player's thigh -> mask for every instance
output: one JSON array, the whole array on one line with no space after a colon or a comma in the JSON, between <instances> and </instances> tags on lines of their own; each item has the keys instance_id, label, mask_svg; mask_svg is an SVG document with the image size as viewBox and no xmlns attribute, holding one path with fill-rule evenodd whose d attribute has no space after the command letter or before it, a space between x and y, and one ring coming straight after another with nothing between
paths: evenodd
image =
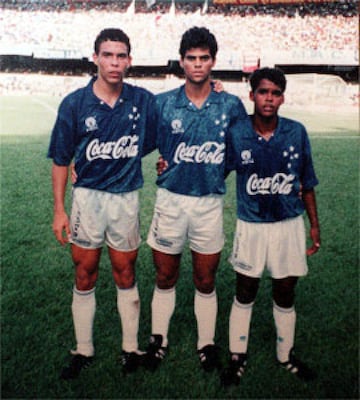
<instances>
[{"instance_id":1,"label":"player's thigh","mask_svg":"<svg viewBox=\"0 0 360 400\"><path fill-rule=\"evenodd\" d=\"M215 279L216 273L220 260L221 256L220 252L213 254L203 254L192 251L193 271L193 277L196 288L203 293L210 293L214 290L215 284Z\"/></svg>"},{"instance_id":2,"label":"player's thigh","mask_svg":"<svg viewBox=\"0 0 360 400\"><path fill-rule=\"evenodd\" d=\"M135 283L135 265L138 253L137 249L129 251L120 251L109 247L108 250L111 263L114 280L117 286L122 289L126 289L132 287Z\"/></svg>"},{"instance_id":3,"label":"player's thigh","mask_svg":"<svg viewBox=\"0 0 360 400\"><path fill-rule=\"evenodd\" d=\"M189 221L188 237L191 250L197 253L204 254L216 254L220 252L224 245L223 218L223 196L219 195L209 195L211 196L195 197L189 197L187 210L185 210L188 215Z\"/></svg>"},{"instance_id":4,"label":"player's thigh","mask_svg":"<svg viewBox=\"0 0 360 400\"><path fill-rule=\"evenodd\" d=\"M157 286L161 289L169 289L173 287L176 283L179 277L180 264L181 260L181 254L169 254L153 249L152 251L153 255L153 259L156 270L156 282Z\"/></svg>"},{"instance_id":5,"label":"player's thigh","mask_svg":"<svg viewBox=\"0 0 360 400\"><path fill-rule=\"evenodd\" d=\"M187 238L188 218L183 208L183 202L186 196L182 196L175 194L163 189L158 189L153 216L147 239L147 242L151 248L162 253L176 255L181 253Z\"/></svg>"},{"instance_id":6,"label":"player's thigh","mask_svg":"<svg viewBox=\"0 0 360 400\"><path fill-rule=\"evenodd\" d=\"M75 280L77 289L82 290L88 290L92 289L95 285L98 275L99 263L101 255L102 250L101 248L95 249L89 249L80 247L74 244L73 243L71 247L72 251L72 258L74 263L75 269Z\"/></svg>"}]
</instances>

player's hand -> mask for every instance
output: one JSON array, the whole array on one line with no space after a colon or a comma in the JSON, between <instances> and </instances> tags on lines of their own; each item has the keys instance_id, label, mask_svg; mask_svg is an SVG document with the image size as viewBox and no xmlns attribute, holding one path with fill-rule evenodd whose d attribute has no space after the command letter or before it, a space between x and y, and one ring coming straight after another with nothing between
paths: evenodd
<instances>
[{"instance_id":1,"label":"player's hand","mask_svg":"<svg viewBox=\"0 0 360 400\"><path fill-rule=\"evenodd\" d=\"M313 245L309 248L308 248L306 252L307 256L310 256L316 253L320 248L321 243L320 234L320 228L318 227L311 227L310 230L310 237L312 241Z\"/></svg>"},{"instance_id":2,"label":"player's hand","mask_svg":"<svg viewBox=\"0 0 360 400\"><path fill-rule=\"evenodd\" d=\"M75 164L73 163L72 162L70 166L71 176L71 180L72 184L75 184L77 180L77 175L75 169Z\"/></svg>"},{"instance_id":3,"label":"player's hand","mask_svg":"<svg viewBox=\"0 0 360 400\"><path fill-rule=\"evenodd\" d=\"M212 81L214 85L214 91L219 93L224 91L224 87L222 81L220 80L214 80Z\"/></svg>"},{"instance_id":4,"label":"player's hand","mask_svg":"<svg viewBox=\"0 0 360 400\"><path fill-rule=\"evenodd\" d=\"M159 176L166 170L168 166L168 162L161 156L160 155L156 164L157 175Z\"/></svg>"},{"instance_id":5,"label":"player's hand","mask_svg":"<svg viewBox=\"0 0 360 400\"><path fill-rule=\"evenodd\" d=\"M58 242L63 246L67 243L68 243L71 235L69 220L67 214L64 212L55 212L54 214L53 227L53 231Z\"/></svg>"}]
</instances>

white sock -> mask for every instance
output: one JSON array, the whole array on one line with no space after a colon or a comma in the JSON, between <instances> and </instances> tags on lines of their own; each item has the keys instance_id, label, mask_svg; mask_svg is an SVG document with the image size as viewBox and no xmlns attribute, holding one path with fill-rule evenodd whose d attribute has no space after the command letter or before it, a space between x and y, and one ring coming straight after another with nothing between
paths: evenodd
<instances>
[{"instance_id":1,"label":"white sock","mask_svg":"<svg viewBox=\"0 0 360 400\"><path fill-rule=\"evenodd\" d=\"M249 335L251 319L254 302L247 304L242 304L234 297L229 320L229 349L231 353L247 353Z\"/></svg>"},{"instance_id":2,"label":"white sock","mask_svg":"<svg viewBox=\"0 0 360 400\"><path fill-rule=\"evenodd\" d=\"M120 317L122 328L122 349L127 352L138 352L138 334L140 311L140 300L137 285L135 284L132 288L126 289L121 289L117 287L117 306Z\"/></svg>"},{"instance_id":3,"label":"white sock","mask_svg":"<svg viewBox=\"0 0 360 400\"><path fill-rule=\"evenodd\" d=\"M217 309L217 297L216 290L209 294L205 294L200 292L196 289L194 300L194 310L197 322L198 332L198 337L197 348L198 350L209 344L214 344L214 340L216 327Z\"/></svg>"},{"instance_id":4,"label":"white sock","mask_svg":"<svg viewBox=\"0 0 360 400\"><path fill-rule=\"evenodd\" d=\"M93 323L96 309L95 288L87 291L83 291L79 290L74 287L73 292L72 311L75 334L77 345L75 353L90 357L94 355L93 337Z\"/></svg>"},{"instance_id":5,"label":"white sock","mask_svg":"<svg viewBox=\"0 0 360 400\"><path fill-rule=\"evenodd\" d=\"M175 309L176 295L176 291L175 287L166 290L160 289L155 285L152 302L152 334L157 334L162 335L163 339L162 346L166 347L168 343L168 331L170 323L171 318Z\"/></svg>"},{"instance_id":6,"label":"white sock","mask_svg":"<svg viewBox=\"0 0 360 400\"><path fill-rule=\"evenodd\" d=\"M273 303L273 313L277 334L277 346L276 350L277 354L277 357L280 362L285 362L289 360L289 353L292 348L294 344L295 329L296 319L296 313L294 307L288 308L283 308Z\"/></svg>"}]
</instances>

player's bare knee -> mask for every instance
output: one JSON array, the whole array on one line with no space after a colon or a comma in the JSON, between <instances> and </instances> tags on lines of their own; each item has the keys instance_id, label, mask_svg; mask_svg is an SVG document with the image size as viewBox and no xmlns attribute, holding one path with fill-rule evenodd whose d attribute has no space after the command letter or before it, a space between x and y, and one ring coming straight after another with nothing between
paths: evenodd
<instances>
[{"instance_id":1,"label":"player's bare knee","mask_svg":"<svg viewBox=\"0 0 360 400\"><path fill-rule=\"evenodd\" d=\"M135 282L135 273L134 269L130 265L128 268L118 269L113 269L113 274L116 285L121 289L128 289L134 286Z\"/></svg>"},{"instance_id":2,"label":"player's bare knee","mask_svg":"<svg viewBox=\"0 0 360 400\"><path fill-rule=\"evenodd\" d=\"M197 290L202 293L207 294L209 294L213 292L215 288L215 281L214 277L210 276L204 276L198 277L200 276L194 276L194 284Z\"/></svg>"},{"instance_id":3,"label":"player's bare knee","mask_svg":"<svg viewBox=\"0 0 360 400\"><path fill-rule=\"evenodd\" d=\"M91 266L81 262L75 264L75 282L77 290L90 290L95 287L98 275L98 270L97 265L91 265Z\"/></svg>"},{"instance_id":4,"label":"player's bare knee","mask_svg":"<svg viewBox=\"0 0 360 400\"><path fill-rule=\"evenodd\" d=\"M295 289L297 278L290 277L283 279L273 279L273 299L276 304L280 307L285 308L289 308L293 307L295 300Z\"/></svg>"},{"instance_id":5,"label":"player's bare knee","mask_svg":"<svg viewBox=\"0 0 360 400\"><path fill-rule=\"evenodd\" d=\"M176 284L178 276L178 274L170 273L168 270L167 272L158 270L157 273L156 280L156 284L158 288L165 290L173 288Z\"/></svg>"},{"instance_id":6,"label":"player's bare knee","mask_svg":"<svg viewBox=\"0 0 360 400\"><path fill-rule=\"evenodd\" d=\"M295 295L294 291L278 290L280 289L276 290L273 290L273 299L276 304L277 305L282 308L289 308L293 307L295 300Z\"/></svg>"},{"instance_id":7,"label":"player's bare knee","mask_svg":"<svg viewBox=\"0 0 360 400\"><path fill-rule=\"evenodd\" d=\"M75 283L77 289L81 291L86 291L90 290L94 288L96 284L97 276L94 274L91 275L87 274L76 274Z\"/></svg>"},{"instance_id":8,"label":"player's bare knee","mask_svg":"<svg viewBox=\"0 0 360 400\"><path fill-rule=\"evenodd\" d=\"M241 274L237 274L236 291L236 298L239 303L244 304L249 304L255 301L255 300L259 286L260 279L247 277Z\"/></svg>"}]
</instances>

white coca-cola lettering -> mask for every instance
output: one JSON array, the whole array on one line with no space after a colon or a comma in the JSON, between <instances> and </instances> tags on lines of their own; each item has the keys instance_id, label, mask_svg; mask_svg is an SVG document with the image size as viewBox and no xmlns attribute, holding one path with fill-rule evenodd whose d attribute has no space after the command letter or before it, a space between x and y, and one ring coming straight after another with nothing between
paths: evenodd
<instances>
[{"instance_id":1,"label":"white coca-cola lettering","mask_svg":"<svg viewBox=\"0 0 360 400\"><path fill-rule=\"evenodd\" d=\"M139 137L136 135L132 136L125 136L116 141L105 142L101 142L97 139L92 140L88 145L86 150L86 154L87 160L92 161L96 159L112 159L129 158L134 157L138 155L138 141Z\"/></svg>"},{"instance_id":2,"label":"white coca-cola lettering","mask_svg":"<svg viewBox=\"0 0 360 400\"><path fill-rule=\"evenodd\" d=\"M179 164L181 162L198 163L202 163L221 164L224 160L224 153L225 145L214 142L207 142L201 145L196 145L188 146L183 142L178 145L175 153L174 158L175 163Z\"/></svg>"},{"instance_id":3,"label":"white coca-cola lettering","mask_svg":"<svg viewBox=\"0 0 360 400\"><path fill-rule=\"evenodd\" d=\"M291 174L288 175L284 173L278 173L271 177L259 178L257 174L252 174L249 178L246 187L248 195L265 194L282 194L287 195L292 191L293 183L295 176Z\"/></svg>"}]
</instances>

